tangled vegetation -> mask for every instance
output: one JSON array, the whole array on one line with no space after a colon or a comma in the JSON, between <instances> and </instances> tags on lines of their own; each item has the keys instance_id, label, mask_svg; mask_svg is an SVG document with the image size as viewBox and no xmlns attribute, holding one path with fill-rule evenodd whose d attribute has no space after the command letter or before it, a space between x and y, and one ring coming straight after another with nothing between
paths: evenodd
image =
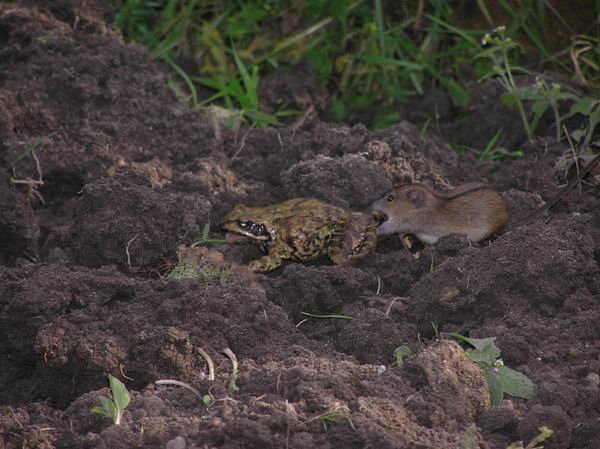
<instances>
[{"instance_id":1,"label":"tangled vegetation","mask_svg":"<svg viewBox=\"0 0 600 449\"><path fill-rule=\"evenodd\" d=\"M123 0L118 8L117 23L128 41L142 42L155 58L172 67L171 83L178 86L192 107L214 104L241 111L240 116L259 126L275 125L282 116L298 113L283 103L277 111L262 111L257 90L260 79L272 71L308 61L332 96L327 118L351 123L357 115L370 117L370 127L385 127L403 118L394 106L436 87L440 88L449 96L455 108L466 108L469 103L468 82L505 74L509 88L517 89L512 74L549 70L565 73L571 78L593 88L600 84L600 37L596 14L576 14L567 2L558 3L547 0L490 1L478 0L475 7L463 2L438 0L397 2L381 0L344 0L332 2L325 0L230 0L219 2L204 0L149 2L138 0ZM505 24L502 30L500 53L487 49L482 57L482 45L489 37L487 32ZM528 138L532 138L535 124L526 118L518 96L517 102Z\"/></svg>"}]
</instances>

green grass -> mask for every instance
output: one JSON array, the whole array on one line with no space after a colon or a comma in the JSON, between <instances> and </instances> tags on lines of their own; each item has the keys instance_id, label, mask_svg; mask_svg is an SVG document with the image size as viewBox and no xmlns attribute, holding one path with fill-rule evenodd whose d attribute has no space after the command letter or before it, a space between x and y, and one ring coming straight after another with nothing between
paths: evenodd
<instances>
[{"instance_id":1,"label":"green grass","mask_svg":"<svg viewBox=\"0 0 600 449\"><path fill-rule=\"evenodd\" d=\"M600 81L599 26L578 27L587 31L576 35L571 25L548 0L479 1L467 28L456 11L459 2L441 0L396 2L392 0L303 0L190 0L168 1L123 0L118 6L116 21L128 41L138 41L147 47L153 57L166 63L173 71L172 80L192 108L215 104L239 112L240 121L257 126L277 126L284 115L290 115L290 104L277 111L262 111L258 90L260 79L273 70L307 60L311 62L321 82L326 85L331 95L330 118L346 121L357 114L371 116L370 127L384 127L401 120L397 105L436 86L444 90L456 108L465 108L470 101L465 84L475 78L499 76L498 67L502 68L511 88L510 78L515 71L506 68L510 56L511 69L522 67L522 54L498 54L499 60L474 59L481 51L480 41L488 30L506 24L504 35L516 47L506 49L511 52L520 44L529 51L527 68L560 70L592 86ZM557 43L548 38L559 33L572 37L572 42L557 48ZM526 129L532 122L520 113ZM589 13L589 25L593 24L594 14ZM527 134L532 139L533 130L528 129Z\"/></svg>"}]
</instances>

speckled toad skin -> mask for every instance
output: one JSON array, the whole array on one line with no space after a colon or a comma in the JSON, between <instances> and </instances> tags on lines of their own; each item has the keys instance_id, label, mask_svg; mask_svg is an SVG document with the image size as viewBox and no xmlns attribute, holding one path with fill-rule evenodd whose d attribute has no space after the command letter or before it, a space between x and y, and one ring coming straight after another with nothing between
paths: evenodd
<instances>
[{"instance_id":1,"label":"speckled toad skin","mask_svg":"<svg viewBox=\"0 0 600 449\"><path fill-rule=\"evenodd\" d=\"M228 234L228 241L232 242L242 237L258 243L267 255L251 262L249 266L254 272L269 272L280 266L284 260L305 262L326 254L334 264L343 264L362 257L374 249L377 242L376 223L370 215L353 213L316 199L298 198L265 207L247 207L239 204L223 219L222 227Z\"/></svg>"}]
</instances>

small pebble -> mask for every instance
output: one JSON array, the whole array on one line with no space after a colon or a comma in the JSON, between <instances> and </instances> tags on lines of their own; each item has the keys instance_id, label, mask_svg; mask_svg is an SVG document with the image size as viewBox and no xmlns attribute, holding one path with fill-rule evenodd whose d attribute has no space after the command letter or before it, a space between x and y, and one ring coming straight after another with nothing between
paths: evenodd
<instances>
[{"instance_id":1,"label":"small pebble","mask_svg":"<svg viewBox=\"0 0 600 449\"><path fill-rule=\"evenodd\" d=\"M598 388L600 385L600 375L599 375L596 373L589 373L586 378L590 385L596 388Z\"/></svg>"},{"instance_id":2,"label":"small pebble","mask_svg":"<svg viewBox=\"0 0 600 449\"><path fill-rule=\"evenodd\" d=\"M177 436L177 437L167 442L166 447L166 449L185 449L186 447L186 442L184 438L180 436Z\"/></svg>"}]
</instances>

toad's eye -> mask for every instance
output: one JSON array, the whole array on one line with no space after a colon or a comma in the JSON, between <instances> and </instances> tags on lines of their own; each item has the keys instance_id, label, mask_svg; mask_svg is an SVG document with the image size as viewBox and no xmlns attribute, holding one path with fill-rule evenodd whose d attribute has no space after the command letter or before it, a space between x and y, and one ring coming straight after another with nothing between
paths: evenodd
<instances>
[{"instance_id":1,"label":"toad's eye","mask_svg":"<svg viewBox=\"0 0 600 449\"><path fill-rule=\"evenodd\" d=\"M386 197L388 198L386 198L388 202L390 202L394 200L395 198L393 194L391 194Z\"/></svg>"},{"instance_id":2,"label":"toad's eye","mask_svg":"<svg viewBox=\"0 0 600 449\"><path fill-rule=\"evenodd\" d=\"M250 222L246 220L239 220L239 225L241 228L245 228L249 226Z\"/></svg>"}]
</instances>

